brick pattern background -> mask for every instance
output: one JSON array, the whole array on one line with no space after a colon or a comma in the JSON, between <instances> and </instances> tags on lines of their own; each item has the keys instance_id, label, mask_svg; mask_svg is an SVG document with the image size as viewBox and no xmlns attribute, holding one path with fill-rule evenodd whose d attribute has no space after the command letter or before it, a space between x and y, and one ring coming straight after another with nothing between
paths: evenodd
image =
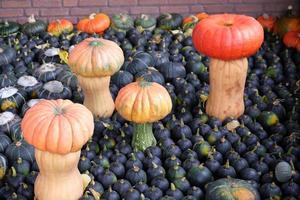
<instances>
[{"instance_id":1,"label":"brick pattern background","mask_svg":"<svg viewBox=\"0 0 300 200\"><path fill-rule=\"evenodd\" d=\"M257 16L264 12L274 15L279 15L286 9L288 5L293 5L295 12L300 14L300 0L0 0L0 19L14 20L24 23L29 15L34 14L40 19L45 20L53 20L59 18L66 18L75 23L81 18L95 12L104 12L109 14L120 13L127 13L134 16L143 13L155 15L165 12L177 12L185 15L199 12L216 13L238 13Z\"/></svg>"}]
</instances>

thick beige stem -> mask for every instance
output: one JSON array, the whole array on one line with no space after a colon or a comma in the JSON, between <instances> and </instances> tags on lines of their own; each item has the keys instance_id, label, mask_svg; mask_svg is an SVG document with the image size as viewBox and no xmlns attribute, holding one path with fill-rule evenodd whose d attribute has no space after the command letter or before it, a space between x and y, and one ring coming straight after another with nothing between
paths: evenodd
<instances>
[{"instance_id":1,"label":"thick beige stem","mask_svg":"<svg viewBox=\"0 0 300 200\"><path fill-rule=\"evenodd\" d=\"M40 170L34 185L35 198L38 200L78 200L83 194L83 183L81 175L77 167L80 157L80 151L63 155L42 151L36 149L35 154L36 160Z\"/></svg>"},{"instance_id":2,"label":"thick beige stem","mask_svg":"<svg viewBox=\"0 0 300 200\"><path fill-rule=\"evenodd\" d=\"M88 77L84 77L77 75L78 80L81 87L84 93L85 98L84 99L84 105L92 112L95 117L110 117L112 114L114 110L115 106L109 89L110 77L111 76L92 78Z\"/></svg>"},{"instance_id":3,"label":"thick beige stem","mask_svg":"<svg viewBox=\"0 0 300 200\"><path fill-rule=\"evenodd\" d=\"M206 106L206 111L208 115L216 117L222 120L228 117L238 117L244 113L244 99L243 101L245 83L247 74L248 63L247 58L242 58L242 59L230 61L226 61L215 59L211 59L209 69L210 90L208 100Z\"/></svg>"}]
</instances>

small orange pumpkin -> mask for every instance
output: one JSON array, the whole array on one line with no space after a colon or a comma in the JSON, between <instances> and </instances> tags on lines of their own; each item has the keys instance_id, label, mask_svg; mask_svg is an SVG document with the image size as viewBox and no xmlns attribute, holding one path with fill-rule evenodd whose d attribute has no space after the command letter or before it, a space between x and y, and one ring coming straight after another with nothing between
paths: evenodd
<instances>
[{"instance_id":1,"label":"small orange pumpkin","mask_svg":"<svg viewBox=\"0 0 300 200\"><path fill-rule=\"evenodd\" d=\"M183 24L183 29L186 30L190 28L193 28L199 21L208 17L209 15L207 13L203 12L201 13L199 13L195 15L190 15L184 18L183 21L182 26Z\"/></svg>"},{"instance_id":2,"label":"small orange pumpkin","mask_svg":"<svg viewBox=\"0 0 300 200\"><path fill-rule=\"evenodd\" d=\"M284 44L288 47L295 48L299 51L300 51L300 31L289 31L291 32L287 32L284 36L283 40Z\"/></svg>"},{"instance_id":3,"label":"small orange pumpkin","mask_svg":"<svg viewBox=\"0 0 300 200\"><path fill-rule=\"evenodd\" d=\"M109 16L103 13L97 13L99 14L93 13L87 18L82 19L78 22L77 27L78 30L92 34L93 33L102 34L110 25L110 20Z\"/></svg>"},{"instance_id":4,"label":"small orange pumpkin","mask_svg":"<svg viewBox=\"0 0 300 200\"><path fill-rule=\"evenodd\" d=\"M293 7L291 6L289 6L284 16L280 17L276 22L274 28L274 32L276 33L282 37L288 32L291 31L300 31L300 18L297 16L293 14Z\"/></svg>"},{"instance_id":5,"label":"small orange pumpkin","mask_svg":"<svg viewBox=\"0 0 300 200\"><path fill-rule=\"evenodd\" d=\"M208 17L209 15L207 13L203 12L199 13L197 13L196 16L197 17L199 21Z\"/></svg>"},{"instance_id":6,"label":"small orange pumpkin","mask_svg":"<svg viewBox=\"0 0 300 200\"><path fill-rule=\"evenodd\" d=\"M68 21L70 20L64 19L59 19L61 20L56 20L49 23L47 31L53 35L56 36L58 36L63 33L69 33L73 31L73 26L72 22Z\"/></svg>"},{"instance_id":7,"label":"small orange pumpkin","mask_svg":"<svg viewBox=\"0 0 300 200\"><path fill-rule=\"evenodd\" d=\"M264 14L258 17L257 20L263 27L264 29L268 31L272 31L276 21L276 17L270 16L268 14L264 13Z\"/></svg>"}]
</instances>

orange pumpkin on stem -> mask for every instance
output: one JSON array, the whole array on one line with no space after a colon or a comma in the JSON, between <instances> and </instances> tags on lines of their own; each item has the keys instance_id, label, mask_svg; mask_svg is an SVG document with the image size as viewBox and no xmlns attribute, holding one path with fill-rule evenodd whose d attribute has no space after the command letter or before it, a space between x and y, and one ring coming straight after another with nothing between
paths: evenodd
<instances>
[{"instance_id":1,"label":"orange pumpkin on stem","mask_svg":"<svg viewBox=\"0 0 300 200\"><path fill-rule=\"evenodd\" d=\"M283 40L284 44L288 47L295 48L298 50L296 51L300 51L300 31L290 31L292 32L287 32L284 36Z\"/></svg>"},{"instance_id":2,"label":"orange pumpkin on stem","mask_svg":"<svg viewBox=\"0 0 300 200\"><path fill-rule=\"evenodd\" d=\"M70 20L64 19L59 19L61 20L56 20L49 23L47 31L53 35L56 36L58 36L63 33L69 33L73 31L73 26L72 22L68 21Z\"/></svg>"},{"instance_id":3,"label":"orange pumpkin on stem","mask_svg":"<svg viewBox=\"0 0 300 200\"><path fill-rule=\"evenodd\" d=\"M83 195L83 181L81 176L77 167L79 161L81 148L90 138L93 134L94 126L93 116L91 112L82 105L73 103L69 100L60 100L42 100L27 111L21 123L21 127L24 138L27 142L35 147L35 156L40 172L36 179L34 186L34 191L36 199L43 200L51 200L55 199L66 200L77 200Z\"/></svg>"},{"instance_id":4,"label":"orange pumpkin on stem","mask_svg":"<svg viewBox=\"0 0 300 200\"><path fill-rule=\"evenodd\" d=\"M109 16L103 13L97 13L99 14L93 13L87 18L82 19L78 22L77 27L78 30L92 34L93 33L102 34L110 25L110 20Z\"/></svg>"},{"instance_id":5,"label":"orange pumpkin on stem","mask_svg":"<svg viewBox=\"0 0 300 200\"><path fill-rule=\"evenodd\" d=\"M264 38L264 32L262 27L258 21L251 17L243 15L227 14L218 14L216 15L210 15L209 17L202 20L195 26L192 37L195 48L200 52L211 57L209 69L210 91L206 106L206 112L210 115L223 120L228 117L238 117L244 113L244 104L243 97L248 65L247 57L255 53L260 47Z\"/></svg>"}]
</instances>

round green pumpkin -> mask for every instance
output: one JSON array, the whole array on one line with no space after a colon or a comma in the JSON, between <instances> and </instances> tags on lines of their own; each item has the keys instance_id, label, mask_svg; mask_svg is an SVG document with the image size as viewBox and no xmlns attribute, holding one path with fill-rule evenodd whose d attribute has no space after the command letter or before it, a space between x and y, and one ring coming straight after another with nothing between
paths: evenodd
<instances>
[{"instance_id":1,"label":"round green pumpkin","mask_svg":"<svg viewBox=\"0 0 300 200\"><path fill-rule=\"evenodd\" d=\"M183 19L183 18L180 14L176 13L164 13L159 16L157 20L158 22L158 27L164 30L172 30L177 29L181 26Z\"/></svg>"},{"instance_id":2,"label":"round green pumpkin","mask_svg":"<svg viewBox=\"0 0 300 200\"><path fill-rule=\"evenodd\" d=\"M34 17L34 15L32 15L28 18L28 22L24 23L22 27L22 32L26 34L31 36L33 35L37 35L45 31L46 31L47 25L44 21L40 20L36 20Z\"/></svg>"},{"instance_id":3,"label":"round green pumpkin","mask_svg":"<svg viewBox=\"0 0 300 200\"><path fill-rule=\"evenodd\" d=\"M16 50L13 48L6 45L0 44L0 66L2 65L6 65L11 63L11 62L15 60L16 56Z\"/></svg>"},{"instance_id":4,"label":"round green pumpkin","mask_svg":"<svg viewBox=\"0 0 300 200\"><path fill-rule=\"evenodd\" d=\"M275 168L275 176L278 181L282 183L287 182L292 176L292 169L291 165L288 162L282 161L278 163Z\"/></svg>"},{"instance_id":5,"label":"round green pumpkin","mask_svg":"<svg viewBox=\"0 0 300 200\"><path fill-rule=\"evenodd\" d=\"M258 192L256 188L254 188L251 184L246 181L238 179L226 178L222 178L208 184L206 188L206 200L256 200L260 200L260 197Z\"/></svg>"},{"instance_id":6,"label":"round green pumpkin","mask_svg":"<svg viewBox=\"0 0 300 200\"><path fill-rule=\"evenodd\" d=\"M3 37L8 36L10 35L18 32L20 28L20 24L16 22L6 21L2 22L0 22L0 36Z\"/></svg>"},{"instance_id":7,"label":"round green pumpkin","mask_svg":"<svg viewBox=\"0 0 300 200\"><path fill-rule=\"evenodd\" d=\"M116 14L112 16L111 21L111 25L112 29L113 29L120 32L125 32L130 29L134 27L134 22L132 18L132 17L127 14L122 14Z\"/></svg>"},{"instance_id":8,"label":"round green pumpkin","mask_svg":"<svg viewBox=\"0 0 300 200\"><path fill-rule=\"evenodd\" d=\"M269 127L275 125L279 122L279 118L278 117L274 112L270 111L262 111L259 117L259 120L264 127Z\"/></svg>"},{"instance_id":9,"label":"round green pumpkin","mask_svg":"<svg viewBox=\"0 0 300 200\"><path fill-rule=\"evenodd\" d=\"M156 25L156 18L146 14L142 14L136 18L134 22L134 23L137 28L141 28L142 30L146 30L153 31L155 29Z\"/></svg>"},{"instance_id":10,"label":"round green pumpkin","mask_svg":"<svg viewBox=\"0 0 300 200\"><path fill-rule=\"evenodd\" d=\"M8 165L7 158L2 154L0 154L0 181L4 178L7 170Z\"/></svg>"}]
</instances>

